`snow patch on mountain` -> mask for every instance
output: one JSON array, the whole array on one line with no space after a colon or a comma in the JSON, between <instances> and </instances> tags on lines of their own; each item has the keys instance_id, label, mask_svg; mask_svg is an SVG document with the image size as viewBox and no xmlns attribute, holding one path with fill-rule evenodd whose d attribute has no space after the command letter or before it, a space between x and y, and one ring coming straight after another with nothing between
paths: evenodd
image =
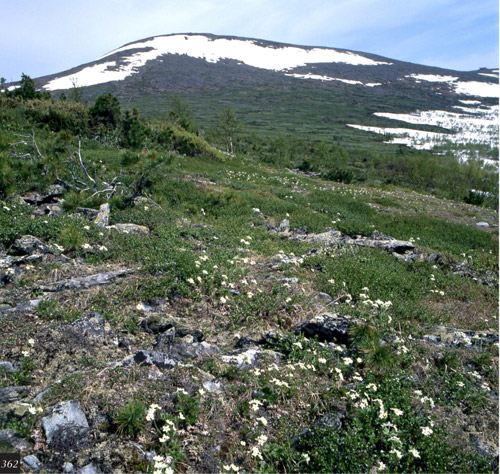
<instances>
[{"instance_id":1,"label":"snow patch on mountain","mask_svg":"<svg viewBox=\"0 0 500 474\"><path fill-rule=\"evenodd\" d=\"M369 132L396 136L385 143L404 144L417 149L432 149L435 145L454 144L460 145L475 144L488 144L491 148L499 146L498 122L499 118L499 105L490 107L459 107L464 113L456 113L439 110L429 111L420 111L410 114L382 113L374 113L375 116L396 120L418 125L430 125L437 126L451 130L456 133L441 133L402 128L378 127L348 124L348 126Z\"/></svg>"},{"instance_id":2,"label":"snow patch on mountain","mask_svg":"<svg viewBox=\"0 0 500 474\"><path fill-rule=\"evenodd\" d=\"M121 80L139 71L147 62L166 54L186 55L195 58L200 58L212 63L216 63L224 59L235 60L250 66L275 71L285 71L312 63L340 63L365 66L388 65L393 63L377 61L355 53L327 48L304 48L293 46L266 46L256 41L243 39L212 38L202 35L172 35L168 36L160 36L144 41L130 44L117 49L103 56L99 60L106 58L118 53L131 52L117 61L112 61L87 67L75 73L57 78L49 82L43 87L47 90L70 89L75 81L80 86L88 86L113 81Z\"/></svg>"},{"instance_id":3,"label":"snow patch on mountain","mask_svg":"<svg viewBox=\"0 0 500 474\"><path fill-rule=\"evenodd\" d=\"M497 80L493 83L489 82L467 81L458 81L459 77L452 76L420 74L413 74L411 75L406 75L405 77L414 79L418 82L423 81L449 84L452 89L458 94L468 95L486 98L499 97L500 88Z\"/></svg>"},{"instance_id":4,"label":"snow patch on mountain","mask_svg":"<svg viewBox=\"0 0 500 474\"><path fill-rule=\"evenodd\" d=\"M355 85L360 85L369 87L373 87L378 86L383 84L380 83L364 83L360 81L355 80L351 80L326 76L318 75L310 73L305 74L289 73L285 73L286 76L302 79L308 79L326 81L337 81L348 84Z\"/></svg>"}]
</instances>

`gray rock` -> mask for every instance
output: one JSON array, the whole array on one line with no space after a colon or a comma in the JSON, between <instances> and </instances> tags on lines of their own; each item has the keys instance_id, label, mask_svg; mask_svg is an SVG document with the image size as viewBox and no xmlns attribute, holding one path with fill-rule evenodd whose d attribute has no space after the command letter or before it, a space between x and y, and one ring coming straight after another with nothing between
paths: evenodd
<instances>
[{"instance_id":1,"label":"gray rock","mask_svg":"<svg viewBox=\"0 0 500 474\"><path fill-rule=\"evenodd\" d=\"M12 429L0 429L0 445L6 445L18 451L28 451L32 449L32 445L25 439L23 435Z\"/></svg>"},{"instance_id":2,"label":"gray rock","mask_svg":"<svg viewBox=\"0 0 500 474\"><path fill-rule=\"evenodd\" d=\"M15 240L12 249L15 253L22 255L45 254L53 254L55 253L53 249L43 242L35 237L30 235L26 235Z\"/></svg>"},{"instance_id":3,"label":"gray rock","mask_svg":"<svg viewBox=\"0 0 500 474\"><path fill-rule=\"evenodd\" d=\"M155 366L161 369L170 369L174 367L179 364L179 361L175 359L169 354L157 351L140 350L136 353L130 358L125 360L122 364L124 366L140 365L151 366Z\"/></svg>"},{"instance_id":4,"label":"gray rock","mask_svg":"<svg viewBox=\"0 0 500 474\"><path fill-rule=\"evenodd\" d=\"M89 464L83 467L77 471L77 474L101 474L101 471L92 463Z\"/></svg>"},{"instance_id":5,"label":"gray rock","mask_svg":"<svg viewBox=\"0 0 500 474\"><path fill-rule=\"evenodd\" d=\"M283 219L277 229L277 232L289 232L290 228L290 223L288 219Z\"/></svg>"},{"instance_id":6,"label":"gray rock","mask_svg":"<svg viewBox=\"0 0 500 474\"><path fill-rule=\"evenodd\" d=\"M109 225L110 213L110 208L109 203L105 203L100 206L100 207L97 215L94 220L95 224L100 227L104 228Z\"/></svg>"},{"instance_id":7,"label":"gray rock","mask_svg":"<svg viewBox=\"0 0 500 474\"><path fill-rule=\"evenodd\" d=\"M171 349L171 354L178 358L182 360L192 359L197 357L210 356L214 355L220 352L219 348L215 346L205 342L198 343L194 342L192 343L178 343L174 345Z\"/></svg>"},{"instance_id":8,"label":"gray rock","mask_svg":"<svg viewBox=\"0 0 500 474\"><path fill-rule=\"evenodd\" d=\"M107 226L106 229L113 230L123 233L129 234L133 234L142 236L146 236L150 233L149 229L145 226L129 223L114 224L116 225Z\"/></svg>"},{"instance_id":9,"label":"gray rock","mask_svg":"<svg viewBox=\"0 0 500 474\"><path fill-rule=\"evenodd\" d=\"M486 222L479 222L475 224L477 225L476 226L480 227L484 227L485 228L489 227L489 224Z\"/></svg>"},{"instance_id":10,"label":"gray rock","mask_svg":"<svg viewBox=\"0 0 500 474\"><path fill-rule=\"evenodd\" d=\"M165 306L165 300L163 299L151 299L153 300L149 300L141 302L136 308L140 310L149 313L158 313L163 311Z\"/></svg>"},{"instance_id":11,"label":"gray rock","mask_svg":"<svg viewBox=\"0 0 500 474\"><path fill-rule=\"evenodd\" d=\"M43 465L36 456L32 455L29 455L25 457L24 456L23 461L24 463L36 472L38 472L43 466Z\"/></svg>"},{"instance_id":12,"label":"gray rock","mask_svg":"<svg viewBox=\"0 0 500 474\"><path fill-rule=\"evenodd\" d=\"M62 215L65 211L60 205L56 204L45 204L41 209L50 217Z\"/></svg>"},{"instance_id":13,"label":"gray rock","mask_svg":"<svg viewBox=\"0 0 500 474\"><path fill-rule=\"evenodd\" d=\"M89 433L90 429L85 415L78 401L73 400L60 403L53 409L52 415L42 418L42 424L44 429L48 444L55 449L61 451L78 450L88 445L89 441Z\"/></svg>"},{"instance_id":14,"label":"gray rock","mask_svg":"<svg viewBox=\"0 0 500 474\"><path fill-rule=\"evenodd\" d=\"M89 208L77 207L76 209L76 213L77 213L88 219L92 220L96 218L99 212L98 210Z\"/></svg>"},{"instance_id":15,"label":"gray rock","mask_svg":"<svg viewBox=\"0 0 500 474\"><path fill-rule=\"evenodd\" d=\"M293 444L296 446L302 442L307 441L309 445L313 440L319 443L321 440L322 435L321 430L326 428L337 432L341 430L342 426L342 421L345 417L346 413L345 411L341 411L325 415L313 423L299 434L299 436L295 439Z\"/></svg>"},{"instance_id":16,"label":"gray rock","mask_svg":"<svg viewBox=\"0 0 500 474\"><path fill-rule=\"evenodd\" d=\"M322 305L326 305L330 304L333 300L333 298L329 295L325 293L321 292L314 296L314 301Z\"/></svg>"},{"instance_id":17,"label":"gray rock","mask_svg":"<svg viewBox=\"0 0 500 474\"><path fill-rule=\"evenodd\" d=\"M93 312L82 318L72 323L71 326L78 330L82 334L86 337L92 340L96 340L105 343L109 343L118 346L118 338L111 328L108 322L97 312Z\"/></svg>"},{"instance_id":18,"label":"gray rock","mask_svg":"<svg viewBox=\"0 0 500 474\"><path fill-rule=\"evenodd\" d=\"M6 373L6 374L10 374L14 372L16 370L11 362L6 361L2 361L1 363L0 361L0 370Z\"/></svg>"},{"instance_id":19,"label":"gray rock","mask_svg":"<svg viewBox=\"0 0 500 474\"><path fill-rule=\"evenodd\" d=\"M157 340L153 346L153 350L161 352L170 353L175 339L175 327L172 327L162 334L158 336Z\"/></svg>"},{"instance_id":20,"label":"gray rock","mask_svg":"<svg viewBox=\"0 0 500 474\"><path fill-rule=\"evenodd\" d=\"M67 474L74 472L74 465L70 462L65 462L62 467L63 472Z\"/></svg>"},{"instance_id":21,"label":"gray rock","mask_svg":"<svg viewBox=\"0 0 500 474\"><path fill-rule=\"evenodd\" d=\"M41 291L54 292L65 290L76 290L85 289L96 286L106 285L112 283L117 278L125 276L132 273L132 270L120 270L107 273L101 273L80 278L64 280L38 287Z\"/></svg>"},{"instance_id":22,"label":"gray rock","mask_svg":"<svg viewBox=\"0 0 500 474\"><path fill-rule=\"evenodd\" d=\"M335 342L335 343L349 345L349 337L348 332L353 323L353 321L345 317L345 316L334 313L323 313L306 322L302 323L295 331L296 334L302 333L306 337L311 338L317 336L319 341Z\"/></svg>"},{"instance_id":23,"label":"gray rock","mask_svg":"<svg viewBox=\"0 0 500 474\"><path fill-rule=\"evenodd\" d=\"M440 347L449 346L467 347L470 348L474 347L479 348L496 343L498 343L499 339L498 333L494 332L480 331L463 330L451 328L447 328L443 326L434 326L428 330L427 334L423 336L423 340L429 343L436 345Z\"/></svg>"},{"instance_id":24,"label":"gray rock","mask_svg":"<svg viewBox=\"0 0 500 474\"><path fill-rule=\"evenodd\" d=\"M26 398L29 394L29 387L25 386L13 386L11 387L7 387L0 390L0 403L8 403Z\"/></svg>"}]
</instances>

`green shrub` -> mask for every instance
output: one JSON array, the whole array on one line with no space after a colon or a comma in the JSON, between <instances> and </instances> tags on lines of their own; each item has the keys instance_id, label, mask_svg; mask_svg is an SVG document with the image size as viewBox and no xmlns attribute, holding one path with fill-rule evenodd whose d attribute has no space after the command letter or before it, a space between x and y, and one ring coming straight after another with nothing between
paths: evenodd
<instances>
[{"instance_id":1,"label":"green shrub","mask_svg":"<svg viewBox=\"0 0 500 474\"><path fill-rule=\"evenodd\" d=\"M143 403L138 401L132 401L120 409L113 421L119 434L125 434L134 438L144 429L145 425L144 421L145 411L145 407Z\"/></svg>"}]
</instances>

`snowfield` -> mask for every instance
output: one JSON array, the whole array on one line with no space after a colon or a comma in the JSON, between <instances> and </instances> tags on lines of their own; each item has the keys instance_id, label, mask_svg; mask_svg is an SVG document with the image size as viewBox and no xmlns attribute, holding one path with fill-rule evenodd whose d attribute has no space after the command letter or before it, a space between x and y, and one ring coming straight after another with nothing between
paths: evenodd
<instances>
[{"instance_id":1,"label":"snowfield","mask_svg":"<svg viewBox=\"0 0 500 474\"><path fill-rule=\"evenodd\" d=\"M348 84L355 85L360 85L368 87L373 87L383 85L380 83L364 83L360 81L354 80L350 80L339 78L335 78L327 76L316 75L311 73L304 74L290 73L285 73L286 76L292 77L300 79L309 79L325 81L337 81Z\"/></svg>"},{"instance_id":2,"label":"snowfield","mask_svg":"<svg viewBox=\"0 0 500 474\"><path fill-rule=\"evenodd\" d=\"M457 113L437 110L433 111L421 111L410 114L382 113L373 113L377 116L418 125L432 125L448 129L456 133L440 133L402 128L378 127L348 124L348 126L369 132L396 136L385 143L404 144L417 149L431 149L435 146L449 143L458 145L477 144L488 145L492 148L499 146L499 106L483 107L465 107L455 106L463 113ZM477 104L477 101L461 101L470 104Z\"/></svg>"},{"instance_id":3,"label":"snowfield","mask_svg":"<svg viewBox=\"0 0 500 474\"><path fill-rule=\"evenodd\" d=\"M461 94L487 98L499 97L500 91L500 87L498 81L492 82L466 81L458 81L459 77L451 76L430 75L424 74L411 74L404 77L415 79L418 82L425 81L439 83L447 83L457 94Z\"/></svg>"},{"instance_id":4,"label":"snowfield","mask_svg":"<svg viewBox=\"0 0 500 474\"><path fill-rule=\"evenodd\" d=\"M253 67L276 71L285 71L311 63L341 63L366 66L389 65L393 63L378 62L358 54L325 48L312 48L308 49L291 46L280 47L262 46L257 41L251 40L218 38L212 39L203 35L172 35L156 37L146 41L129 44L102 56L99 60L109 57L117 53L130 51L130 55L126 56L118 65L116 61L107 62L103 64L87 67L76 73L55 79L46 84L44 88L51 91L61 89L71 88L75 81L80 86L86 86L124 79L130 75L139 72L140 68L145 65L147 61L153 60L164 54L172 54L187 55L194 58L199 58L215 64L222 59L232 59Z\"/></svg>"}]
</instances>

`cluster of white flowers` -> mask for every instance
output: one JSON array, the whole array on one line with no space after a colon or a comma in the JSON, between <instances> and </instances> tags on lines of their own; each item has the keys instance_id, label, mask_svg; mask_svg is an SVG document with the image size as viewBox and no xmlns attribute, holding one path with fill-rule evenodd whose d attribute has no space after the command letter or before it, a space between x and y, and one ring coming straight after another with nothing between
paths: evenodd
<instances>
[{"instance_id":1,"label":"cluster of white flowers","mask_svg":"<svg viewBox=\"0 0 500 474\"><path fill-rule=\"evenodd\" d=\"M256 399L249 401L250 408L255 412L257 412L262 405L263 407L263 404L261 400Z\"/></svg>"},{"instance_id":2,"label":"cluster of white flowers","mask_svg":"<svg viewBox=\"0 0 500 474\"><path fill-rule=\"evenodd\" d=\"M43 409L41 407L37 407L31 406L28 409L29 413L35 415L35 414L39 414L43 412Z\"/></svg>"},{"instance_id":3,"label":"cluster of white flowers","mask_svg":"<svg viewBox=\"0 0 500 474\"><path fill-rule=\"evenodd\" d=\"M240 468L233 463L233 464L223 466L223 470L229 472L234 472L236 473L240 471Z\"/></svg>"},{"instance_id":4,"label":"cluster of white flowers","mask_svg":"<svg viewBox=\"0 0 500 474\"><path fill-rule=\"evenodd\" d=\"M378 309L385 310L389 309L392 305L392 301L387 301L385 302L379 299L378 299L374 301L368 296L369 289L365 286L362 290L366 293L360 293L359 297L362 299L361 304L366 305L364 306L369 306L374 309Z\"/></svg>"},{"instance_id":5,"label":"cluster of white flowers","mask_svg":"<svg viewBox=\"0 0 500 474\"><path fill-rule=\"evenodd\" d=\"M153 458L154 463L153 470L153 474L173 474L174 472L173 468L171 467L172 459L170 456L163 457L158 455Z\"/></svg>"},{"instance_id":6,"label":"cluster of white flowers","mask_svg":"<svg viewBox=\"0 0 500 474\"><path fill-rule=\"evenodd\" d=\"M161 443L165 443L171 439L171 434L176 432L177 430L173 421L171 420L166 420L166 422L162 428L163 434L161 438L159 440Z\"/></svg>"},{"instance_id":7,"label":"cluster of white flowers","mask_svg":"<svg viewBox=\"0 0 500 474\"><path fill-rule=\"evenodd\" d=\"M155 413L159 408L160 410L160 406L156 404L151 404L147 411L146 418L147 421L153 421L155 417Z\"/></svg>"},{"instance_id":8,"label":"cluster of white flowers","mask_svg":"<svg viewBox=\"0 0 500 474\"><path fill-rule=\"evenodd\" d=\"M441 290L439 290L431 289L430 292L433 293L440 294L438 295L444 296L445 294L445 292Z\"/></svg>"}]
</instances>

